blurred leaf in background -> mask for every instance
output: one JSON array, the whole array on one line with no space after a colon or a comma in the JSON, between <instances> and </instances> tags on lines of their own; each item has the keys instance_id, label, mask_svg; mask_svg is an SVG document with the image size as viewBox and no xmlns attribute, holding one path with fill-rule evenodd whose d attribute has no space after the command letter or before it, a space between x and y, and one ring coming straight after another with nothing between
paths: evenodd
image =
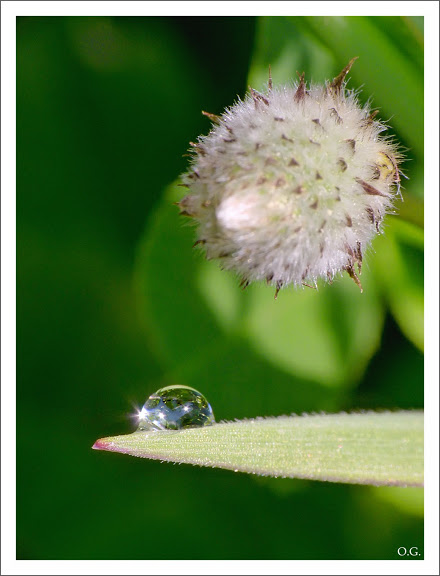
<instances>
[{"instance_id":1,"label":"blurred leaf in background","mask_svg":"<svg viewBox=\"0 0 440 576\"><path fill-rule=\"evenodd\" d=\"M163 464L90 451L95 438L132 431L130 416L154 390L173 382L193 386L208 396L218 420L308 411L423 407L423 113L423 18L396 17L132 18L22 18L17 19L17 559L394 559L403 541L424 548L421 492L289 480L261 479L224 471ZM364 294L347 277L317 291L285 289L274 303L272 290L259 284L240 292L237 279L192 249L193 230L180 221L174 203L183 193L173 182L186 167L188 142L209 131L209 121L200 115L201 109L217 114L245 93L247 84L264 89L269 63L275 83L291 82L304 69L307 79L320 82L337 74L355 55L360 57L351 71L349 88L364 86L360 98L371 100L407 152L404 202L395 206L401 217L389 216L385 235L376 239L363 271Z\"/></svg>"}]
</instances>

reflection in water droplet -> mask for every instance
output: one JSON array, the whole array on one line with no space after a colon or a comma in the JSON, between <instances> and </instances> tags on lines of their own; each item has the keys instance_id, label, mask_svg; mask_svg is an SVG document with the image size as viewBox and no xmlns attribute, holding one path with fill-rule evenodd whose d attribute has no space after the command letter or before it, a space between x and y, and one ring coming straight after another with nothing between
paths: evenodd
<instances>
[{"instance_id":1,"label":"reflection in water droplet","mask_svg":"<svg viewBox=\"0 0 440 576\"><path fill-rule=\"evenodd\" d=\"M205 397L199 392L191 387L179 385L173 385L161 389L150 396L144 405L139 415L139 423L138 430L178 430L187 428L200 427L213 424L215 421L212 409Z\"/></svg>"}]
</instances>

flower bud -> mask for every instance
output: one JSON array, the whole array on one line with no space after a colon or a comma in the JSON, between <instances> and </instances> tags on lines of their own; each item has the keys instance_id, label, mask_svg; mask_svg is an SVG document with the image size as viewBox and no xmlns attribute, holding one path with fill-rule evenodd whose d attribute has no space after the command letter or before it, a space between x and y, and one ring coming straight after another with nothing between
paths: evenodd
<instances>
[{"instance_id":1,"label":"flower bud","mask_svg":"<svg viewBox=\"0 0 440 576\"><path fill-rule=\"evenodd\" d=\"M183 183L190 191L179 203L181 214L192 217L198 226L197 244L203 246L208 259L220 259L222 268L238 272L243 287L254 281L264 280L275 287L277 295L280 288L289 285L315 285L319 278L331 282L336 274L346 271L362 290L359 278L363 256L373 237L381 232L384 216L391 211L395 197L400 194L399 155L394 144L383 133L388 127L376 119L376 113L358 103L356 92L346 89L346 76L354 61L355 57L334 80L323 85L306 85L303 73L294 86L273 87L270 75L267 92L263 93L250 89L249 93L220 116L203 112L213 123L210 133L192 144L193 158L190 170L183 177Z\"/></svg>"}]
</instances>

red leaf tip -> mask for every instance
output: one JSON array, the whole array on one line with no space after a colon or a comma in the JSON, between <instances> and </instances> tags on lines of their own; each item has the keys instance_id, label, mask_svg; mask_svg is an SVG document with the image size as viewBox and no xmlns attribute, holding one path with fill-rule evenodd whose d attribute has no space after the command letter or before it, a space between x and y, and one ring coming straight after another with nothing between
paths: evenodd
<instances>
[{"instance_id":1,"label":"red leaf tip","mask_svg":"<svg viewBox=\"0 0 440 576\"><path fill-rule=\"evenodd\" d=\"M99 439L93 444L92 449L99 450L105 450L110 451L112 450L112 446L110 442L109 442L105 439Z\"/></svg>"}]
</instances>

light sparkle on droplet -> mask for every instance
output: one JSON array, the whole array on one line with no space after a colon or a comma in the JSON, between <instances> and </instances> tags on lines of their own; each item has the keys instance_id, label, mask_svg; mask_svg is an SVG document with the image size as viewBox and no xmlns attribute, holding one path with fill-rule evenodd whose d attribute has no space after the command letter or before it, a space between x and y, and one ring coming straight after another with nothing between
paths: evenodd
<instances>
[{"instance_id":1,"label":"light sparkle on droplet","mask_svg":"<svg viewBox=\"0 0 440 576\"><path fill-rule=\"evenodd\" d=\"M174 385L160 389L149 397L142 409L138 414L139 423L138 428L139 431L148 430L179 430L188 428L201 427L215 423L213 411L209 403L201 393L191 387L179 385Z\"/></svg>"}]
</instances>

